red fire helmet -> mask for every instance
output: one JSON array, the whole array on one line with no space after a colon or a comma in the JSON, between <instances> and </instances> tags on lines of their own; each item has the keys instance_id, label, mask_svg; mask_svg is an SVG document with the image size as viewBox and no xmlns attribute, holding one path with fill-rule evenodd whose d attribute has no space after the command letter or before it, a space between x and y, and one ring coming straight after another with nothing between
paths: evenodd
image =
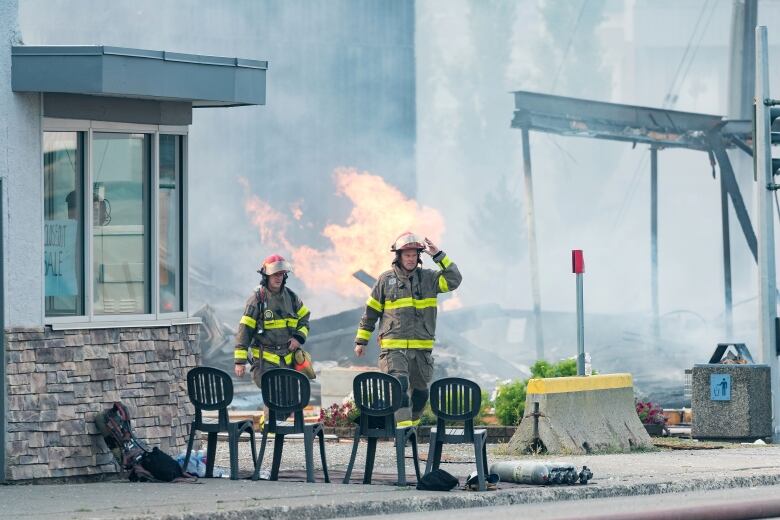
<instances>
[{"instance_id":1,"label":"red fire helmet","mask_svg":"<svg viewBox=\"0 0 780 520\"><path fill-rule=\"evenodd\" d=\"M419 252L425 250L424 238L409 231L406 231L399 236L391 246L391 251L394 252L410 249L415 249Z\"/></svg>"},{"instance_id":2,"label":"red fire helmet","mask_svg":"<svg viewBox=\"0 0 780 520\"><path fill-rule=\"evenodd\" d=\"M269 256L263 260L260 270L258 272L264 275L269 276L281 272L287 273L292 272L292 266L285 258L277 254Z\"/></svg>"}]
</instances>

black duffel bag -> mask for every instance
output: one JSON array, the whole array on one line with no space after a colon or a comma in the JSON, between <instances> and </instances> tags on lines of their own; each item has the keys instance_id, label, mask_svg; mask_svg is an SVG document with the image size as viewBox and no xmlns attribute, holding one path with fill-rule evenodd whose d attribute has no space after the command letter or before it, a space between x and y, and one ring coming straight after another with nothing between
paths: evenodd
<instances>
[{"instance_id":1,"label":"black duffel bag","mask_svg":"<svg viewBox=\"0 0 780 520\"><path fill-rule=\"evenodd\" d=\"M157 480L167 482L171 482L184 476L181 466L171 457L156 447L150 452L146 452L140 460L140 465Z\"/></svg>"}]
</instances>

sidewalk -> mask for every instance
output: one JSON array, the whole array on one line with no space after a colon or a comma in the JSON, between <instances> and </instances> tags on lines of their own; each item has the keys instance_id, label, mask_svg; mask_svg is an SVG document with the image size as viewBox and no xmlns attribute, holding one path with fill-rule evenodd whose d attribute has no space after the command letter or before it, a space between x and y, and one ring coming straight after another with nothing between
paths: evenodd
<instances>
[{"instance_id":1,"label":"sidewalk","mask_svg":"<svg viewBox=\"0 0 780 520\"><path fill-rule=\"evenodd\" d=\"M507 505L548 501L652 494L780 484L780 446L741 446L715 450L670 450L629 454L602 455L554 458L590 467L595 477L589 485L544 487L500 485L498 491L481 493L460 491L446 493L420 492L413 489L377 484L366 486L356 483L351 485L293 482L280 482L216 479L202 479L198 484L135 484L125 481L85 484L0 486L0 519L61 518L73 519L112 518L240 519L294 517L298 520ZM468 465L469 451L444 449L452 462L441 466L461 479L473 469L473 463ZM393 445L379 445L375 477L394 474ZM344 455L352 447L347 443L328 443L329 467L341 474L345 466ZM302 468L293 443L286 444L283 470L299 472ZM490 458L491 462L509 457L500 455L500 446Z\"/></svg>"}]
</instances>

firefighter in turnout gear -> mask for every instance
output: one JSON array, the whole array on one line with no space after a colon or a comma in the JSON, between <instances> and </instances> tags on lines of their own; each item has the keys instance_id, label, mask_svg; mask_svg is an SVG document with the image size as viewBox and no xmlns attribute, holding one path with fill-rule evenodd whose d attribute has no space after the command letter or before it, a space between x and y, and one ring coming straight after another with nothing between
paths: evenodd
<instances>
[{"instance_id":1,"label":"firefighter in turnout gear","mask_svg":"<svg viewBox=\"0 0 780 520\"><path fill-rule=\"evenodd\" d=\"M401 407L396 415L397 425L401 427L419 424L420 416L428 399L434 361L432 355L435 333L438 294L454 290L460 285L462 277L456 265L429 240L409 232L400 235L391 248L395 255L392 268L381 275L372 290L357 331L355 350L356 356L362 356L373 331L377 320L381 318L378 336L378 342L380 346L379 369L398 378L404 391ZM441 270L422 269L421 255L423 250L431 256Z\"/></svg>"},{"instance_id":2,"label":"firefighter in turnout gear","mask_svg":"<svg viewBox=\"0 0 780 520\"><path fill-rule=\"evenodd\" d=\"M285 285L288 275L292 270L291 264L279 255L271 255L264 260L258 272L262 277L261 284L249 298L239 323L234 354L234 368L236 376L241 377L245 374L247 361L251 364L252 379L260 388L260 378L264 370L279 367L293 367L294 354L308 338L310 312L297 295Z\"/></svg>"}]
</instances>

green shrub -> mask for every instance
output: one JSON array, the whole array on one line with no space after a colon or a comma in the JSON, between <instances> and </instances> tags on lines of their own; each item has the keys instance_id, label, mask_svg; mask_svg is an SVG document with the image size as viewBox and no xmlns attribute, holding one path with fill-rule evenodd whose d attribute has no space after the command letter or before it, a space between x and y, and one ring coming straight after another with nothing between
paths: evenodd
<instances>
[{"instance_id":1,"label":"green shrub","mask_svg":"<svg viewBox=\"0 0 780 520\"><path fill-rule=\"evenodd\" d=\"M560 377L573 376L577 376L577 368L576 359L566 359L554 364L551 364L544 360L537 361L531 368L532 378L536 378L538 379Z\"/></svg>"},{"instance_id":2,"label":"green shrub","mask_svg":"<svg viewBox=\"0 0 780 520\"><path fill-rule=\"evenodd\" d=\"M496 417L502 425L511 426L519 424L521 418L523 417L525 405L527 380L516 380L499 386L495 402Z\"/></svg>"},{"instance_id":3,"label":"green shrub","mask_svg":"<svg viewBox=\"0 0 780 520\"><path fill-rule=\"evenodd\" d=\"M502 425L511 426L518 425L524 414L528 379L524 380L519 379L499 386L495 403L496 416ZM572 376L577 376L576 359L566 359L553 364L543 360L537 361L531 368L531 378L537 379Z\"/></svg>"}]
</instances>

